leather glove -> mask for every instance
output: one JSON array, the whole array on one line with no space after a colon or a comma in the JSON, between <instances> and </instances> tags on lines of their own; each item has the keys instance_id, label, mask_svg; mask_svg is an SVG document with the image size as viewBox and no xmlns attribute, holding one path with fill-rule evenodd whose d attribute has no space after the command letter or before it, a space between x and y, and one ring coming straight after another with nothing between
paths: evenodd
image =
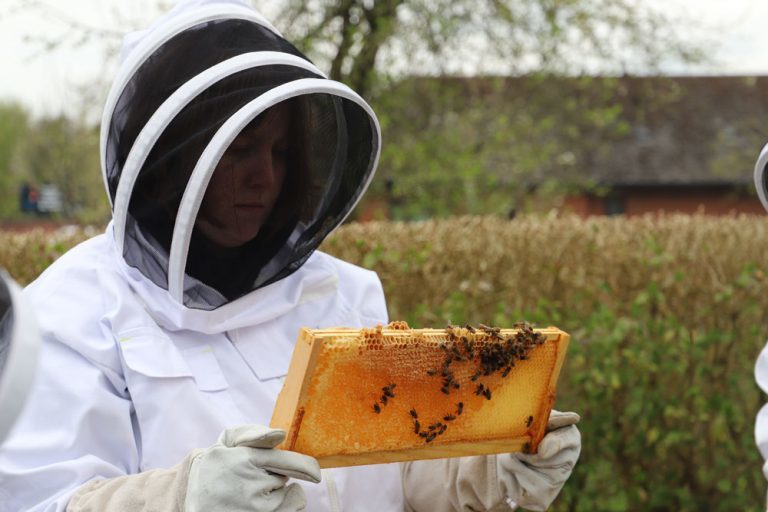
<instances>
[{"instance_id":1,"label":"leather glove","mask_svg":"<svg viewBox=\"0 0 768 512\"><path fill-rule=\"evenodd\" d=\"M173 468L152 470L112 479L91 482L81 487L70 500L67 512L103 511L142 512L196 512L218 510L233 512L289 512L303 510L306 505L305 493L297 483L285 485L289 477L316 483L320 482L320 470L317 461L311 457L293 452L273 449L286 437L284 431L257 425L246 425L224 431L214 445L206 449L194 451Z\"/></svg>"},{"instance_id":2,"label":"leather glove","mask_svg":"<svg viewBox=\"0 0 768 512\"><path fill-rule=\"evenodd\" d=\"M499 483L502 491L507 496L509 505L513 508L519 506L529 510L540 511L546 510L557 496L570 475L580 454L581 444L580 433L575 425L580 419L577 413L569 412L561 412L553 410L548 421L547 433L540 443L536 454L525 454L519 453L499 455L496 460Z\"/></svg>"},{"instance_id":3,"label":"leather glove","mask_svg":"<svg viewBox=\"0 0 768 512\"><path fill-rule=\"evenodd\" d=\"M321 478L319 464L311 457L293 452L272 449L285 439L285 431L254 425L248 425L227 430L220 436L217 444L194 457L191 465L185 503L185 512L206 512L214 510L241 511L286 511L303 510L307 504L302 488L297 483L285 485L288 477L318 483Z\"/></svg>"}]
</instances>

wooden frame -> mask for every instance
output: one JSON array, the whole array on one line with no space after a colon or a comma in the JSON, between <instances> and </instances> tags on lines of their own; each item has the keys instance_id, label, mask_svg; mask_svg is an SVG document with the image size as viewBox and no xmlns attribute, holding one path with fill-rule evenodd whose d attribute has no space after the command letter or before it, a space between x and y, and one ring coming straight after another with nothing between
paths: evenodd
<instances>
[{"instance_id":1,"label":"wooden frame","mask_svg":"<svg viewBox=\"0 0 768 512\"><path fill-rule=\"evenodd\" d=\"M302 329L297 340L287 376L272 417L271 427L286 429L287 437L281 448L301 452L316 457L322 468L521 451L534 452L545 432L548 417L554 403L557 383L569 340L568 334L554 327L533 330L545 341L534 347L503 378L499 375L479 378L491 380L497 401L487 400L473 391L465 368L461 381L463 388L440 393L431 388L422 394L425 382L439 385L440 376L429 377L424 373L449 351L445 346L451 342L445 329L378 328L374 329ZM417 434L405 436L402 429L412 429L417 420L408 416L408 411L437 410L437 402L454 404L459 401L468 405L452 421L442 421L434 411L430 418L422 417L425 433L428 422L439 421L447 426L440 428L447 434L427 442ZM398 364L369 366L353 376L351 368L363 367L367 358L386 361L387 353L397 358ZM389 401L381 395L382 384L391 381L399 384ZM498 337L507 339L519 333L519 329L500 329ZM479 331L471 340L488 344L491 334ZM463 421L481 436L465 436L459 427ZM457 343L461 336L473 337L465 328L455 330ZM478 364L467 360L454 366ZM370 439L371 432L378 432L379 439ZM500 399L504 405L496 406Z\"/></svg>"}]
</instances>

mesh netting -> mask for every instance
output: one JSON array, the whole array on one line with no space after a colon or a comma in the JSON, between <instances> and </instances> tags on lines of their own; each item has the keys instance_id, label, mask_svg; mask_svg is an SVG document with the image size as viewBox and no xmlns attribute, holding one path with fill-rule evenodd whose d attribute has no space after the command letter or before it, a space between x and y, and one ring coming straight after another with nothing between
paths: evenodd
<instances>
[{"instance_id":1,"label":"mesh netting","mask_svg":"<svg viewBox=\"0 0 768 512\"><path fill-rule=\"evenodd\" d=\"M325 93L311 93L291 98L259 115L241 133L216 167L210 183L222 183L222 173L252 172L253 180L230 183L232 219L241 223L247 220L247 207L254 209L253 200L242 199L251 187L261 186L252 165L252 154L242 144L247 133L257 134L250 141L256 149L268 139L285 160L285 171L275 204L269 206L254 236L238 244L224 244L195 221L186 266L183 303L192 308L213 309L297 271L327 235L345 217L361 195L374 169L378 135L369 114L353 101ZM177 211L194 166L220 127L246 104L279 86L303 79L322 77L304 69L288 65L266 65L238 72L222 78L192 100L171 121L151 149L136 179L128 209L123 255L126 261L162 288L168 288L168 259ZM294 47L257 24L238 20L207 22L182 33L160 47L138 70L119 99L111 122L106 152L107 181L110 192L114 198L123 165L140 130L166 98L190 78L227 58L248 52L267 50L301 55ZM272 137L281 119L287 122L286 137ZM200 212L210 210L211 195L207 190ZM280 117L269 114L279 109Z\"/></svg>"}]
</instances>

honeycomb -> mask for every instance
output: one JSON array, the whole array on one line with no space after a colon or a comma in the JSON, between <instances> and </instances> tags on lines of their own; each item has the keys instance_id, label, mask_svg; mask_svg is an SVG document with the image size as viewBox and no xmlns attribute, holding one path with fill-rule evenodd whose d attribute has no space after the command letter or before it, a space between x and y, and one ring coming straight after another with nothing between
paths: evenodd
<instances>
[{"instance_id":1,"label":"honeycomb","mask_svg":"<svg viewBox=\"0 0 768 512\"><path fill-rule=\"evenodd\" d=\"M313 456L325 467L515 451L534 451L544 434L569 336L556 328L534 329L524 323L507 330L485 326L449 326L444 329L410 329L405 322L395 322L372 329L350 329L302 330L293 355L290 369L274 411L271 426L288 430L288 436L281 447Z\"/></svg>"}]
</instances>

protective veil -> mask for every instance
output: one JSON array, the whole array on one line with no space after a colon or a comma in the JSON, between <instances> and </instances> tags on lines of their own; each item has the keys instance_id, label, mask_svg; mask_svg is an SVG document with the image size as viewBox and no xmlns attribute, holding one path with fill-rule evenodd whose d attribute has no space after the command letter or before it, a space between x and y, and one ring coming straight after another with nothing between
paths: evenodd
<instances>
[{"instance_id":1,"label":"protective veil","mask_svg":"<svg viewBox=\"0 0 768 512\"><path fill-rule=\"evenodd\" d=\"M114 210L114 239L127 264L188 308L213 309L294 273L332 230L344 220L366 189L376 166L380 144L378 121L369 106L346 85L326 79L321 72L259 15L239 2L185 2L149 30L128 40L123 65L110 91L102 123L102 159L105 183ZM223 158L232 141L244 130L275 121L264 112L279 104L290 126L283 145L288 168L277 203L255 238L237 247L219 247L199 228L198 216L208 197L205 192L215 172L227 173ZM263 203L257 191L249 196L236 186L230 186L232 223L247 223L247 203ZM259 188L258 176L250 186Z\"/></svg>"},{"instance_id":2,"label":"protective veil","mask_svg":"<svg viewBox=\"0 0 768 512\"><path fill-rule=\"evenodd\" d=\"M329 80L246 3L234 0L184 0L148 30L127 37L122 63L107 101L102 126L102 161L105 183L113 208L113 220L106 232L74 248L49 267L24 293L38 315L43 342L39 371L27 405L0 451L0 511L64 511L77 490L114 486L139 475L155 475L153 489L178 480L171 471L198 450L229 456L238 452L216 448L220 433L244 425L268 425L300 327L366 327L388 322L383 294L377 275L314 250L355 206L373 175L379 153L379 128L371 108L346 86ZM268 136L282 118L286 139L271 141L286 165L280 193L254 239L238 246L219 246L201 227L197 213L204 210L215 171L227 172L230 146L237 148L240 132ZM305 492L308 510L357 510L402 511L403 503L399 466L393 464L322 471L322 483L296 482ZM79 495L74 507L88 511L90 495ZM191 479L209 465L192 465ZM233 197L234 217L240 216L237 197ZM292 490L285 500L298 502Z\"/></svg>"}]
</instances>

